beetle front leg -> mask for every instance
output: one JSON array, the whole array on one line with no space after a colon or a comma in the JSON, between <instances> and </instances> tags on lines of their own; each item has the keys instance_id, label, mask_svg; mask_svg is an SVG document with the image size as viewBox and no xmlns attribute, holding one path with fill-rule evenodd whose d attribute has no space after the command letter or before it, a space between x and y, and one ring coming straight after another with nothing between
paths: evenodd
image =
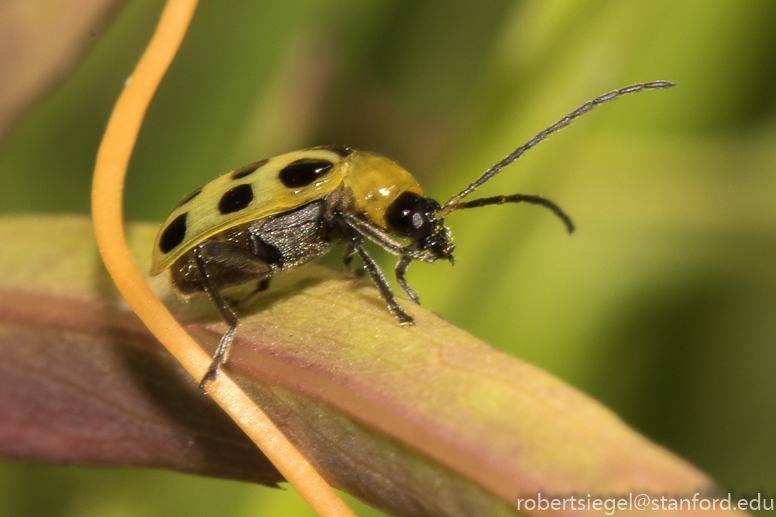
<instances>
[{"instance_id":1,"label":"beetle front leg","mask_svg":"<svg viewBox=\"0 0 776 517\"><path fill-rule=\"evenodd\" d=\"M346 224L357 233L363 237L377 244L388 252L396 256L405 257L426 262L433 262L439 258L427 251L419 251L409 246L405 246L393 239L388 232L370 221L361 219L345 211L338 211L336 215Z\"/></svg>"},{"instance_id":2,"label":"beetle front leg","mask_svg":"<svg viewBox=\"0 0 776 517\"><path fill-rule=\"evenodd\" d=\"M360 241L353 240L352 245L359 256L370 275L373 282L378 288L387 305L388 310L395 316L400 325L414 325L414 319L404 312L396 301L393 293L384 275L372 258L367 253Z\"/></svg>"},{"instance_id":3,"label":"beetle front leg","mask_svg":"<svg viewBox=\"0 0 776 517\"><path fill-rule=\"evenodd\" d=\"M408 296L410 300L419 305L420 305L419 298L415 291L409 286L404 276L408 268L412 261L412 259L406 256L402 256L396 265L395 270L398 287Z\"/></svg>"}]
</instances>

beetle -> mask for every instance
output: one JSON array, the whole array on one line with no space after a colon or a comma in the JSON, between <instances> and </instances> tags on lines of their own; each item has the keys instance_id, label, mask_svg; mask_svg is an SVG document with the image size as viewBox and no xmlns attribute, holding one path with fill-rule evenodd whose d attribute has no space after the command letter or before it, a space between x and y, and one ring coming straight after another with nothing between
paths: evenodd
<instances>
[{"instance_id":1,"label":"beetle","mask_svg":"<svg viewBox=\"0 0 776 517\"><path fill-rule=\"evenodd\" d=\"M631 93L675 86L667 80L636 84L610 92L585 103L511 153L442 205L424 195L420 186L408 171L382 156L341 146L322 146L294 152L256 162L223 175L196 190L181 202L162 225L154 242L151 275L170 269L173 288L183 296L205 292L229 327L221 338L200 387L216 377L220 365L226 361L238 322L236 310L250 304L260 292L268 288L270 278L276 273L302 265L328 252L334 244L344 244L343 264L349 269L354 256L358 256L399 325L412 325L414 321L397 302L384 274L362 245L370 240L398 258L395 270L398 287L412 302L419 303L419 298L404 279L408 268L413 260L432 263L438 260L453 261L454 244L443 219L453 211L506 203L526 203L544 206L560 218L569 233L575 231L571 219L554 203L540 196L519 194L482 198L463 202L464 198L530 149L596 106ZM237 302L228 301L221 293L224 289L256 281L255 290Z\"/></svg>"}]
</instances>

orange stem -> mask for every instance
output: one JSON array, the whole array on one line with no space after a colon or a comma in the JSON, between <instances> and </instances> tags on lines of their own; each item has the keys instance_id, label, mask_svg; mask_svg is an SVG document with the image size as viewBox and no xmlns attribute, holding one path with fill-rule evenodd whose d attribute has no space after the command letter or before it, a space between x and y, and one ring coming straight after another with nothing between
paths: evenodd
<instances>
[{"instance_id":1,"label":"orange stem","mask_svg":"<svg viewBox=\"0 0 776 517\"><path fill-rule=\"evenodd\" d=\"M145 52L119 98L108 123L97 157L92 190L92 212L96 238L104 263L123 297L145 324L195 379L202 379L212 359L183 329L152 291L135 265L126 245L123 226L122 193L127 166L144 116L152 97L183 39L197 4L197 0L168 0L155 33ZM235 383L222 370L215 381L208 383L208 392L239 425L320 516L354 516L352 512L271 421Z\"/></svg>"}]
</instances>

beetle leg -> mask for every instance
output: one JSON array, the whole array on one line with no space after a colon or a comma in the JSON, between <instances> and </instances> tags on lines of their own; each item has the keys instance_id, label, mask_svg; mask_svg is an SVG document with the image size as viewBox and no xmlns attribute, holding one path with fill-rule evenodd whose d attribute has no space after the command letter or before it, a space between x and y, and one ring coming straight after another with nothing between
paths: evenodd
<instances>
[{"instance_id":1,"label":"beetle leg","mask_svg":"<svg viewBox=\"0 0 776 517\"><path fill-rule=\"evenodd\" d=\"M245 310L247 308L255 301L262 292L266 291L269 287L271 277L260 279L256 288L242 298L230 302L231 307L239 311Z\"/></svg>"},{"instance_id":2,"label":"beetle leg","mask_svg":"<svg viewBox=\"0 0 776 517\"><path fill-rule=\"evenodd\" d=\"M364 268L353 269L351 265L354 256L356 252L354 246L350 243L346 243L343 253L343 261L345 272L354 276L358 277L362 277L364 273Z\"/></svg>"},{"instance_id":3,"label":"beetle leg","mask_svg":"<svg viewBox=\"0 0 776 517\"><path fill-rule=\"evenodd\" d=\"M233 336L238 324L238 320L234 312L221 294L208 272L207 263L207 252L206 243L198 245L195 249L195 258L196 262L204 289L219 312L222 318L230 327L222 336L214 353L212 361L207 371L200 384L200 389L203 389L208 381L215 379L220 365L226 361L231 344L233 340Z\"/></svg>"},{"instance_id":4,"label":"beetle leg","mask_svg":"<svg viewBox=\"0 0 776 517\"><path fill-rule=\"evenodd\" d=\"M384 275L372 258L368 254L359 240L353 239L352 246L358 254L368 272L369 272L373 282L378 288L387 305L388 310L394 315L401 325L414 325L414 319L405 313L396 301L393 293Z\"/></svg>"},{"instance_id":5,"label":"beetle leg","mask_svg":"<svg viewBox=\"0 0 776 517\"><path fill-rule=\"evenodd\" d=\"M438 258L433 254L412 249L403 245L394 239L384 230L377 225L369 221L363 220L345 211L339 211L338 214L347 225L359 234L377 244L390 253L397 256L403 257L407 257L413 260L420 260L426 262L433 262Z\"/></svg>"},{"instance_id":6,"label":"beetle leg","mask_svg":"<svg viewBox=\"0 0 776 517\"><path fill-rule=\"evenodd\" d=\"M420 304L418 295L416 293L408 284L404 276L408 268L412 261L411 257L402 256L397 263L395 268L395 272L398 285L401 290L406 293L410 300L417 304Z\"/></svg>"}]
</instances>

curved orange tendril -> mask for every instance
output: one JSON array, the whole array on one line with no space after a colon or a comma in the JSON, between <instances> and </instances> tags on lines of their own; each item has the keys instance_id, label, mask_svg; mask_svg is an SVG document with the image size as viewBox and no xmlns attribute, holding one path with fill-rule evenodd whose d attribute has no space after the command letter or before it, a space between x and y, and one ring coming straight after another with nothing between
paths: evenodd
<instances>
[{"instance_id":1,"label":"curved orange tendril","mask_svg":"<svg viewBox=\"0 0 776 517\"><path fill-rule=\"evenodd\" d=\"M118 100L108 123L97 157L92 190L92 216L97 242L104 262L121 294L143 322L195 379L201 379L212 359L182 328L152 291L135 265L125 242L122 212L123 185L127 167L144 115L156 89L178 49L187 29L197 4L197 0L168 0L155 33ZM352 512L272 422L225 373L221 372L216 379L208 384L208 393L238 424L320 516L354 516Z\"/></svg>"}]
</instances>

